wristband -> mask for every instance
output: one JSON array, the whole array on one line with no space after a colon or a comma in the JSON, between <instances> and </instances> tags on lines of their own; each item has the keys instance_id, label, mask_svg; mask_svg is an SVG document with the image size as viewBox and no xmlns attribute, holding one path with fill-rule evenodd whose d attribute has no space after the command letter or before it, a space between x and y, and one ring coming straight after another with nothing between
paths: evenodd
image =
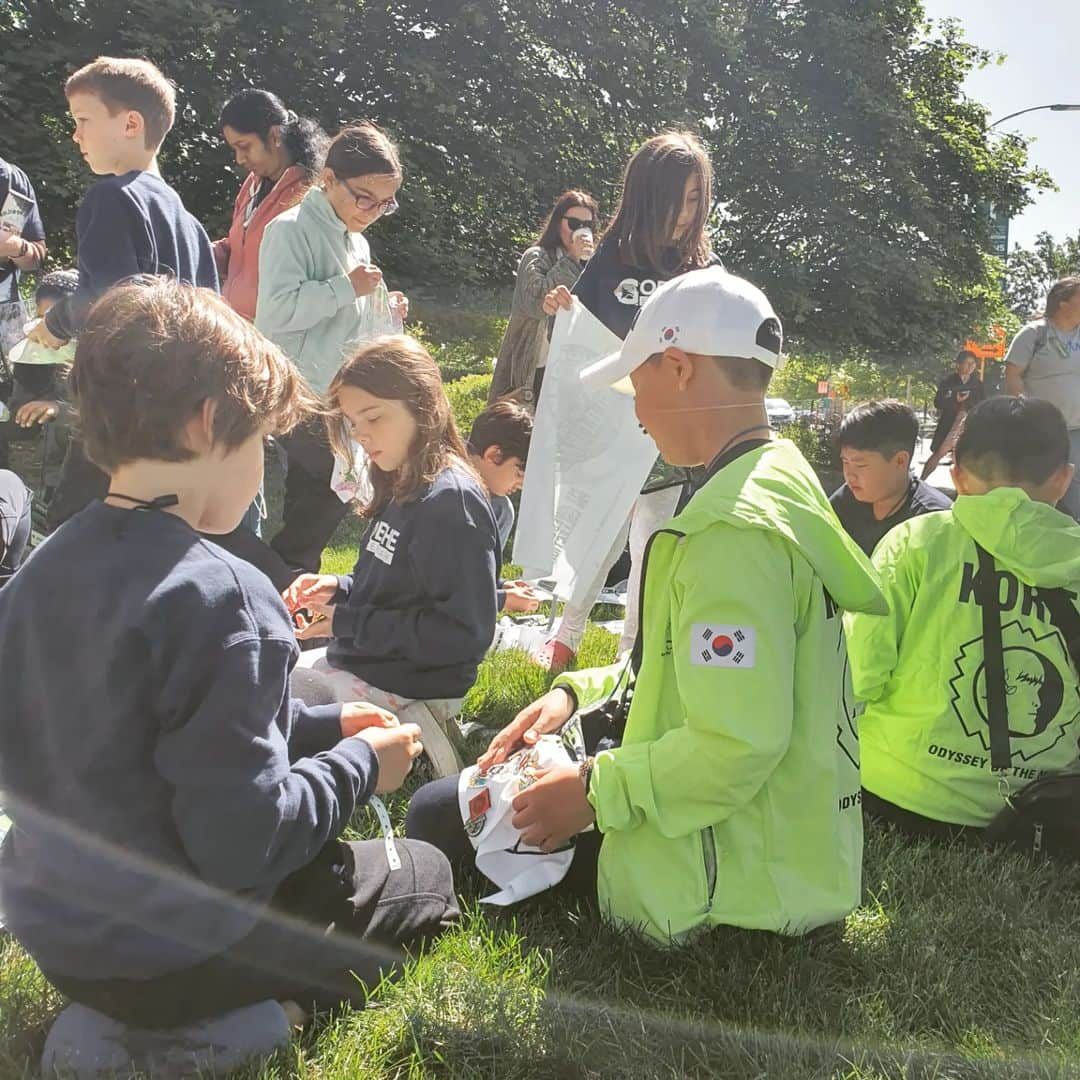
<instances>
[{"instance_id":1,"label":"wristband","mask_svg":"<svg viewBox=\"0 0 1080 1080\"><path fill-rule=\"evenodd\" d=\"M393 827L386 808L381 799L373 795L367 800L370 807L374 810L379 821L383 836L387 860L391 872L401 869L402 864L395 845Z\"/></svg>"},{"instance_id":2,"label":"wristband","mask_svg":"<svg viewBox=\"0 0 1080 1080\"><path fill-rule=\"evenodd\" d=\"M583 785L586 795L588 795L591 778L595 761L595 757L589 756L579 764L578 773Z\"/></svg>"}]
</instances>

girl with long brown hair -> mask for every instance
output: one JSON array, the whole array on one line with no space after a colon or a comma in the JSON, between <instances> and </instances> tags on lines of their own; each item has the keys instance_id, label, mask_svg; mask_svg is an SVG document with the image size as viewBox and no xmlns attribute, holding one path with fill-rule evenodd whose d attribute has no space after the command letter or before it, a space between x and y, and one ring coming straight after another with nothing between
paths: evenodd
<instances>
[{"instance_id":1,"label":"girl with long brown hair","mask_svg":"<svg viewBox=\"0 0 1080 1080\"><path fill-rule=\"evenodd\" d=\"M597 227L597 204L591 196L580 190L568 190L557 199L544 224L537 242L523 253L518 267L510 317L496 361L489 397L489 404L510 393L518 394L526 401L532 401L537 372L543 370L548 344L544 300L549 291L559 285L572 286L581 274L585 262L593 253L593 240Z\"/></svg>"},{"instance_id":2,"label":"girl with long brown hair","mask_svg":"<svg viewBox=\"0 0 1080 1080\"><path fill-rule=\"evenodd\" d=\"M595 253L572 290L560 285L546 296L543 310L551 316L560 308L571 308L573 295L617 337L625 338L639 309L663 281L719 261L713 253L706 227L712 204L712 168L706 149L694 133L669 130L646 141L628 161L616 213ZM556 634L534 657L544 667L555 672L566 668L573 659L585 629L588 616L610 570L620 556L630 535L631 559L625 626L619 650L631 646L637 625L637 590L641 554L650 533L674 512L683 477L661 467L649 479L634 509L633 524L627 519L596 579L583 582L567 602ZM611 455L610 470L616 474L624 465L616 452Z\"/></svg>"},{"instance_id":3,"label":"girl with long brown hair","mask_svg":"<svg viewBox=\"0 0 1080 1080\"><path fill-rule=\"evenodd\" d=\"M426 750L440 776L460 770L455 716L494 634L496 614L497 530L492 508L456 427L436 364L419 342L405 336L387 336L368 343L343 365L328 390L339 439L358 442L367 456L371 493L359 509L368 522L352 575L302 574L284 594L292 612L303 613L297 635L301 640L330 636L329 648L303 654L301 664L327 675L341 701L366 700L420 726Z\"/></svg>"}]
</instances>

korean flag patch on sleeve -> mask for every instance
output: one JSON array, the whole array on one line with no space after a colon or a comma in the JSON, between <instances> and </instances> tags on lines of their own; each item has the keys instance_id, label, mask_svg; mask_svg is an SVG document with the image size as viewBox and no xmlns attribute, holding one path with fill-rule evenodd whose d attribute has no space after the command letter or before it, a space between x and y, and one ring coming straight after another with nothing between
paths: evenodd
<instances>
[{"instance_id":1,"label":"korean flag patch on sleeve","mask_svg":"<svg viewBox=\"0 0 1080 1080\"><path fill-rule=\"evenodd\" d=\"M726 668L754 668L756 658L756 632L754 628L746 625L694 624L691 631L690 650L690 660L693 665Z\"/></svg>"}]
</instances>

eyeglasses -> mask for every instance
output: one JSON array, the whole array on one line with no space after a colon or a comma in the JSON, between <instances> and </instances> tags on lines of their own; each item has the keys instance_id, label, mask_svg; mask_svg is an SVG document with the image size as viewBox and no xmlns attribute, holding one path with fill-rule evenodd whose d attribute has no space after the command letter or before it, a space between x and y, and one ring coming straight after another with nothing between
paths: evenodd
<instances>
[{"instance_id":1,"label":"eyeglasses","mask_svg":"<svg viewBox=\"0 0 1080 1080\"><path fill-rule=\"evenodd\" d=\"M594 226L594 221L591 219L579 219L568 215L563 216L572 232L584 228L592 229Z\"/></svg>"},{"instance_id":2,"label":"eyeglasses","mask_svg":"<svg viewBox=\"0 0 1080 1080\"><path fill-rule=\"evenodd\" d=\"M366 194L358 194L351 189L345 180L339 180L341 184L353 199L358 210L366 213L377 212L379 216L389 216L395 213L399 208L399 204L394 196L381 201L372 198Z\"/></svg>"}]
</instances>

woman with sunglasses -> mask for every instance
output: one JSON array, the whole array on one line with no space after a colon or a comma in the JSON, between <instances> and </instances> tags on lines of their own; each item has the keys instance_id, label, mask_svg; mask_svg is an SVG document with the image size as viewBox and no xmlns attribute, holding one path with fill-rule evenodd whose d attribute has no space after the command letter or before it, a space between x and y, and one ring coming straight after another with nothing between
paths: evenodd
<instances>
[{"instance_id":1,"label":"woman with sunglasses","mask_svg":"<svg viewBox=\"0 0 1080 1080\"><path fill-rule=\"evenodd\" d=\"M409 303L403 294L386 290L381 271L373 265L364 232L373 222L398 210L396 195L403 181L397 146L375 125L364 121L346 126L331 142L320 181L298 205L280 214L267 228L261 246L255 326L285 351L314 389L324 395L343 361L363 342L391 329L392 321L406 318ZM282 529L270 543L294 573L319 571L321 552L348 508L330 486L334 461L324 424L320 421L302 427L281 441L288 458Z\"/></svg>"},{"instance_id":2,"label":"woman with sunglasses","mask_svg":"<svg viewBox=\"0 0 1080 1080\"><path fill-rule=\"evenodd\" d=\"M547 320L543 307L545 295L560 285L571 287L580 275L585 261L592 255L597 222L596 201L584 191L568 190L559 197L549 214L536 244L525 251L519 263L509 322L496 361L489 397L489 404L511 392L531 403L538 391L548 347Z\"/></svg>"}]
</instances>

